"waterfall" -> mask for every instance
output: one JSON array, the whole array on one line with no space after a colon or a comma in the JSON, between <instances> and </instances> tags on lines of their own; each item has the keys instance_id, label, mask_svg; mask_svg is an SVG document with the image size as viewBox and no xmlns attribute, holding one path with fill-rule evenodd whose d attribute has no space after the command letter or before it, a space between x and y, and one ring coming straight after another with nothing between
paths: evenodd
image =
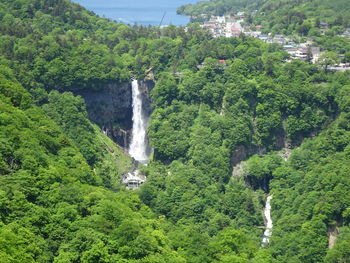
<instances>
[{"instance_id":1,"label":"waterfall","mask_svg":"<svg viewBox=\"0 0 350 263\"><path fill-rule=\"evenodd\" d=\"M143 95L139 88L138 81L133 79L132 84L132 99L133 115L132 119L133 123L131 142L129 148L129 154L137 161L144 164L148 163L149 155L149 151L147 143L147 134L148 116L145 116L143 109Z\"/></svg>"},{"instance_id":2,"label":"waterfall","mask_svg":"<svg viewBox=\"0 0 350 263\"><path fill-rule=\"evenodd\" d=\"M262 241L262 246L265 247L267 246L269 242L269 238L270 238L272 234L272 230L273 224L271 217L271 205L272 195L268 195L267 197L266 204L264 210L264 214L266 221L266 229L265 229Z\"/></svg>"}]
</instances>

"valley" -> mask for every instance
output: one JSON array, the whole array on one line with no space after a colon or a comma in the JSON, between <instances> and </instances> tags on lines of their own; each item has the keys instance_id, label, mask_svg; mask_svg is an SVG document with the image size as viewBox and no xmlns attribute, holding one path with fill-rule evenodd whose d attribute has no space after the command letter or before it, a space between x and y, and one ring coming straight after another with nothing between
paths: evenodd
<instances>
[{"instance_id":1,"label":"valley","mask_svg":"<svg viewBox=\"0 0 350 263\"><path fill-rule=\"evenodd\" d=\"M242 20L251 19L249 26L262 25L261 30L271 34L271 42L245 34L215 36L197 20L184 26L152 26L123 24L98 16L80 5L67 0L0 0L0 261L8 263L36 262L73 263L214 263L349 262L350 218L350 71L332 68L341 60L348 64L349 39L338 35L347 27L349 4L342 0L321 4L317 1L247 0L214 0L180 8L181 13L199 17L204 8L208 15L223 16L246 12ZM294 58L278 43L273 43L280 33L285 37L299 33L302 25L316 22L320 12L330 29L313 40L325 55L320 63ZM314 32L311 25L306 35L298 36L302 41ZM248 16L253 10L259 10L254 17ZM284 20L286 11L289 15L289 21ZM337 12L343 16L337 20Z\"/></svg>"}]
</instances>

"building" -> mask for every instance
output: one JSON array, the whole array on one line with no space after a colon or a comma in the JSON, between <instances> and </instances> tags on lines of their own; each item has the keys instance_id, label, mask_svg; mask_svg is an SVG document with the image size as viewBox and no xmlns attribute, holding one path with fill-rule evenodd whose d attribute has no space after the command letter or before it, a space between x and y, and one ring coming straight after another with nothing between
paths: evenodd
<instances>
[{"instance_id":1,"label":"building","mask_svg":"<svg viewBox=\"0 0 350 263\"><path fill-rule=\"evenodd\" d=\"M266 42L268 41L269 37L268 35L263 35L261 34L258 38L263 41Z\"/></svg>"},{"instance_id":2,"label":"building","mask_svg":"<svg viewBox=\"0 0 350 263\"><path fill-rule=\"evenodd\" d=\"M319 25L320 27L320 31L324 33L325 31L329 30L329 26L328 23L322 22L321 21Z\"/></svg>"},{"instance_id":3,"label":"building","mask_svg":"<svg viewBox=\"0 0 350 263\"><path fill-rule=\"evenodd\" d=\"M263 33L260 31L248 31L244 32L245 34L245 35L256 38L260 38L258 37Z\"/></svg>"},{"instance_id":4,"label":"building","mask_svg":"<svg viewBox=\"0 0 350 263\"><path fill-rule=\"evenodd\" d=\"M241 11L239 12L237 12L236 17L241 18L239 19L244 19L245 15L245 12Z\"/></svg>"},{"instance_id":5,"label":"building","mask_svg":"<svg viewBox=\"0 0 350 263\"><path fill-rule=\"evenodd\" d=\"M127 174L126 174L122 180L122 184L126 185L126 188L130 190L135 190L139 188L146 180L146 176L140 174L138 170L136 170Z\"/></svg>"},{"instance_id":6,"label":"building","mask_svg":"<svg viewBox=\"0 0 350 263\"><path fill-rule=\"evenodd\" d=\"M284 50L292 57L294 57L298 50L298 49L297 47L293 47L289 46L291 47L284 47Z\"/></svg>"},{"instance_id":7,"label":"building","mask_svg":"<svg viewBox=\"0 0 350 263\"><path fill-rule=\"evenodd\" d=\"M234 27L232 29L231 27L231 32L230 32L232 37L239 37L242 31L240 28Z\"/></svg>"},{"instance_id":8,"label":"building","mask_svg":"<svg viewBox=\"0 0 350 263\"><path fill-rule=\"evenodd\" d=\"M328 29L329 25L328 23L324 22L320 22L320 28L323 29Z\"/></svg>"},{"instance_id":9,"label":"building","mask_svg":"<svg viewBox=\"0 0 350 263\"><path fill-rule=\"evenodd\" d=\"M345 29L344 33L343 33L339 36L343 37L347 37L350 38L350 28L346 28L348 29Z\"/></svg>"},{"instance_id":10,"label":"building","mask_svg":"<svg viewBox=\"0 0 350 263\"><path fill-rule=\"evenodd\" d=\"M310 46L310 50L312 55L312 63L314 63L315 64L318 60L320 56L321 52L320 47L312 46L311 48Z\"/></svg>"},{"instance_id":11,"label":"building","mask_svg":"<svg viewBox=\"0 0 350 263\"><path fill-rule=\"evenodd\" d=\"M294 58L298 60L306 61L308 56L308 49L302 48L298 48L294 55Z\"/></svg>"}]
</instances>

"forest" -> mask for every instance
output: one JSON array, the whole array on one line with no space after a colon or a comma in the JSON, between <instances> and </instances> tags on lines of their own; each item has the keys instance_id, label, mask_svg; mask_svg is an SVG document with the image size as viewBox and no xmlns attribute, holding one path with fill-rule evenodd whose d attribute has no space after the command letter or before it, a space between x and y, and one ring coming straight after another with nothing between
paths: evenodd
<instances>
[{"instance_id":1,"label":"forest","mask_svg":"<svg viewBox=\"0 0 350 263\"><path fill-rule=\"evenodd\" d=\"M71 263L209 263L350 262L350 161L350 72L333 72L324 67L299 61L285 62L289 55L280 46L266 43L243 35L239 38L213 38L195 23L184 27L169 26L162 28L120 24L98 16L69 0L0 0L0 258L3 263L39 262ZM134 78L145 79L150 71L154 72L155 87L150 91L154 110L151 115L148 136L154 152L149 164L140 170L148 178L139 190L129 191L120 183L123 175L132 169L133 160L95 124L89 118L84 100L73 92L84 89L97 91L112 82L129 82ZM268 245L261 244L265 223L263 213L267 195L273 196L271 213L274 224ZM334 12L329 15L330 23L339 10L337 5L326 7ZM237 7L245 6L247 1L237 1ZM266 1L260 5L268 8Z\"/></svg>"},{"instance_id":2,"label":"forest","mask_svg":"<svg viewBox=\"0 0 350 263\"><path fill-rule=\"evenodd\" d=\"M178 8L177 13L192 16L198 16L202 14L206 14L215 15L221 16L230 13L234 13L241 10L246 9L250 9L254 10L261 6L264 0L211 0L207 1L199 1L195 4L184 5Z\"/></svg>"}]
</instances>

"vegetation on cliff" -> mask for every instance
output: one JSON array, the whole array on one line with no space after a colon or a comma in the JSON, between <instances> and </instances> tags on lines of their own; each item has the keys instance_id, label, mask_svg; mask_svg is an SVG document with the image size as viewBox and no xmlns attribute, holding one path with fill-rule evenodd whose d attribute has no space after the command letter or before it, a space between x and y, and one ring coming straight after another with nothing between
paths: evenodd
<instances>
[{"instance_id":1,"label":"vegetation on cliff","mask_svg":"<svg viewBox=\"0 0 350 263\"><path fill-rule=\"evenodd\" d=\"M263 225L261 213L264 194L269 191L273 194L272 213L275 224L269 248L264 250L263 262L290 262L291 257L296 262L317 262L334 257L344 258L349 250L342 248L336 252L336 248L328 250L328 229L337 224L347 226L342 230L346 233L349 223L347 211L350 204L345 189L349 189L348 166L349 129L347 108L350 79L349 72L330 74L321 69L303 62L282 63L277 59L282 53L265 50L265 46L254 40L236 40L232 43L233 53L241 54L223 65L215 59L206 59L203 68L195 72L186 71L177 79L166 73L160 77L153 92L156 109L152 115L149 133L154 149L155 159L169 165L165 171L163 166L147 168L148 180L141 190L141 199L157 213L164 215L178 226L197 225L209 235L217 236L228 227L244 230L251 240L258 241L263 232L257 227ZM240 175L232 177L232 166L254 153L261 155L270 153L263 158L256 156L249 160ZM316 137L307 140L294 150L289 162L285 162L277 151L282 150L289 151L300 144L306 137ZM214 39L208 50L223 50L223 43L234 40L222 39L218 42ZM201 262L213 262L210 256L203 251L204 256Z\"/></svg>"}]
</instances>

